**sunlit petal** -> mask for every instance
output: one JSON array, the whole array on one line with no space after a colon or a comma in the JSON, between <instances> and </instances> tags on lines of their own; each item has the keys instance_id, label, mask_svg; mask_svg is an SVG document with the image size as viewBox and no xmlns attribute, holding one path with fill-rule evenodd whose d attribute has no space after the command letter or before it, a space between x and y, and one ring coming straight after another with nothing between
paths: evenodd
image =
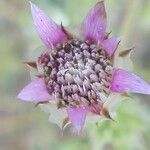
<instances>
[{"instance_id":1,"label":"sunlit petal","mask_svg":"<svg viewBox=\"0 0 150 150\"><path fill-rule=\"evenodd\" d=\"M36 4L31 3L31 11L34 23L37 31L41 39L45 45L49 48L50 48L57 45L57 44L62 42L66 40L67 39L66 34L62 31L61 27L60 27L49 17L39 8L35 5Z\"/></svg>"},{"instance_id":2,"label":"sunlit petal","mask_svg":"<svg viewBox=\"0 0 150 150\"><path fill-rule=\"evenodd\" d=\"M107 24L106 21L106 13L105 8L103 0L102 2L98 2L89 12L86 17L83 23L82 28L83 35L85 39L95 41L93 42L103 41L105 37L106 25Z\"/></svg>"},{"instance_id":3,"label":"sunlit petal","mask_svg":"<svg viewBox=\"0 0 150 150\"><path fill-rule=\"evenodd\" d=\"M84 124L88 109L85 107L80 107L76 108L68 108L67 111L69 118L74 128L78 134L80 133Z\"/></svg>"},{"instance_id":4,"label":"sunlit petal","mask_svg":"<svg viewBox=\"0 0 150 150\"><path fill-rule=\"evenodd\" d=\"M51 97L48 92L46 88L46 87L45 83L44 78L37 78L34 80L23 89L19 94L17 98L18 98L25 101L30 101L37 102L48 101L50 98Z\"/></svg>"},{"instance_id":5,"label":"sunlit petal","mask_svg":"<svg viewBox=\"0 0 150 150\"><path fill-rule=\"evenodd\" d=\"M150 94L150 85L144 81L144 80L137 76L127 71L120 69L114 69L113 76L113 78L110 89L113 92L123 93L126 92L137 93L146 94Z\"/></svg>"}]
</instances>

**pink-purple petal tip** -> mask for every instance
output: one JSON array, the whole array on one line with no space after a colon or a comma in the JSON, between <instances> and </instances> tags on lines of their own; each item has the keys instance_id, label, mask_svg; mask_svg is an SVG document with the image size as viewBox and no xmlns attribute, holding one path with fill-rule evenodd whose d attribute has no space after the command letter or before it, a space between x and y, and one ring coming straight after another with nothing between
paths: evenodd
<instances>
[{"instance_id":1,"label":"pink-purple petal tip","mask_svg":"<svg viewBox=\"0 0 150 150\"><path fill-rule=\"evenodd\" d=\"M113 79L111 84L110 89L112 92L122 93L127 92L135 93L146 94L150 95L150 85L144 81L144 80L137 76L127 71L120 69L115 69L113 73Z\"/></svg>"},{"instance_id":2,"label":"pink-purple petal tip","mask_svg":"<svg viewBox=\"0 0 150 150\"><path fill-rule=\"evenodd\" d=\"M88 109L85 107L80 107L78 108L68 108L67 111L69 118L73 126L77 133L77 134L81 134L80 133L83 127L87 113Z\"/></svg>"},{"instance_id":3,"label":"pink-purple petal tip","mask_svg":"<svg viewBox=\"0 0 150 150\"><path fill-rule=\"evenodd\" d=\"M105 38L105 34L107 22L106 15L105 6L103 1L99 2L98 2L89 12L83 22L82 29L83 35L85 39L90 40L96 42L100 42L104 40Z\"/></svg>"},{"instance_id":4,"label":"pink-purple petal tip","mask_svg":"<svg viewBox=\"0 0 150 150\"><path fill-rule=\"evenodd\" d=\"M34 80L29 84L21 91L17 97L19 99L26 101L35 102L39 102L48 101L50 98L50 96L46 88L46 87L45 83L44 78L38 78Z\"/></svg>"},{"instance_id":5,"label":"pink-purple petal tip","mask_svg":"<svg viewBox=\"0 0 150 150\"><path fill-rule=\"evenodd\" d=\"M116 51L121 40L119 37L112 37L110 38L105 40L101 43L102 47L103 47L110 57L112 57L115 52Z\"/></svg>"},{"instance_id":6,"label":"pink-purple petal tip","mask_svg":"<svg viewBox=\"0 0 150 150\"><path fill-rule=\"evenodd\" d=\"M51 48L55 46L59 43L64 42L64 41L68 39L67 38L66 34L62 31L61 27L60 27L49 17L39 8L34 4L31 1L30 3L31 7L31 11L34 23L37 31L41 39L47 48Z\"/></svg>"}]
</instances>

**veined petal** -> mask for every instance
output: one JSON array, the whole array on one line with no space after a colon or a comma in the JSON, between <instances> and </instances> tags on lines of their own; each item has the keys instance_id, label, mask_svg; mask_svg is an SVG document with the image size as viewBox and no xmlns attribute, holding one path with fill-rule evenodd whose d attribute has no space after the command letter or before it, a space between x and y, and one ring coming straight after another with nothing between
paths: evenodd
<instances>
[{"instance_id":1,"label":"veined petal","mask_svg":"<svg viewBox=\"0 0 150 150\"><path fill-rule=\"evenodd\" d=\"M120 40L120 38L118 37L112 37L110 38L105 40L101 43L102 47L103 47L110 57L112 57L114 53L118 47Z\"/></svg>"},{"instance_id":2,"label":"veined petal","mask_svg":"<svg viewBox=\"0 0 150 150\"><path fill-rule=\"evenodd\" d=\"M94 6L95 7L91 9L87 15L83 23L82 29L83 31L83 35L85 39L94 41L95 42L103 41L105 37L106 25L107 24L106 17L106 13L104 3L103 1L99 2Z\"/></svg>"},{"instance_id":3,"label":"veined petal","mask_svg":"<svg viewBox=\"0 0 150 150\"><path fill-rule=\"evenodd\" d=\"M59 43L64 42L67 38L66 34L61 30L61 27L60 27L50 18L39 8L34 4L30 2L31 6L31 11L34 23L37 31L41 39L45 45L49 48L50 48L57 45Z\"/></svg>"},{"instance_id":4,"label":"veined petal","mask_svg":"<svg viewBox=\"0 0 150 150\"><path fill-rule=\"evenodd\" d=\"M46 87L45 83L44 78L38 78L34 80L29 84L21 91L17 97L18 98L22 100L27 101L39 102L48 101L51 97L48 92L46 88Z\"/></svg>"},{"instance_id":5,"label":"veined petal","mask_svg":"<svg viewBox=\"0 0 150 150\"><path fill-rule=\"evenodd\" d=\"M85 120L88 110L87 108L83 106L84 107L72 108L68 108L67 111L69 118L73 126L78 134L80 133L84 124Z\"/></svg>"},{"instance_id":6,"label":"veined petal","mask_svg":"<svg viewBox=\"0 0 150 150\"><path fill-rule=\"evenodd\" d=\"M115 69L113 73L113 77L110 89L113 92L122 93L126 92L137 93L146 94L150 94L150 85L144 81L144 80L137 76L127 71L120 69Z\"/></svg>"}]
</instances>

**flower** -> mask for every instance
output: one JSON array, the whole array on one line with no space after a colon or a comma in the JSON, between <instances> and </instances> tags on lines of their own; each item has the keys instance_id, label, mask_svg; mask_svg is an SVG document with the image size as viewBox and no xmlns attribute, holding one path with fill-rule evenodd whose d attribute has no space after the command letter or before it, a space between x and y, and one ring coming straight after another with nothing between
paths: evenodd
<instances>
[{"instance_id":1,"label":"flower","mask_svg":"<svg viewBox=\"0 0 150 150\"><path fill-rule=\"evenodd\" d=\"M47 51L43 51L41 55L38 57L36 62L27 62L28 65L36 69L39 73L34 80L30 83L19 93L18 98L25 101L29 101L41 105L43 110L50 113L50 119L48 119L63 128L68 124L71 123L77 133L80 133L86 120L91 120L91 118L100 119L101 117L112 118L118 104L122 95L129 93L135 93L150 94L150 85L137 76L123 69L122 70L121 62L125 63L129 58L131 50L126 50L117 54L116 51L120 42L120 37L110 37L106 30L107 18L104 3L103 1L97 3L89 12L85 18L81 27L81 37L74 36L67 31L62 24L59 26L40 9L35 4L31 3L31 11L36 29L39 36L47 49Z\"/></svg>"}]
</instances>

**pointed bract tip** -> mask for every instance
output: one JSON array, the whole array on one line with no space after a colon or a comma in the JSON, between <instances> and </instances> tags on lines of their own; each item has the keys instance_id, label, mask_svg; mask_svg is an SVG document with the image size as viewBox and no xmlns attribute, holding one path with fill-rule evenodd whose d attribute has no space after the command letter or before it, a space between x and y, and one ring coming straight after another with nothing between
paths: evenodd
<instances>
[{"instance_id":1,"label":"pointed bract tip","mask_svg":"<svg viewBox=\"0 0 150 150\"><path fill-rule=\"evenodd\" d=\"M135 47L125 50L121 51L119 54L120 57L126 57L127 56L131 53L134 48Z\"/></svg>"},{"instance_id":2,"label":"pointed bract tip","mask_svg":"<svg viewBox=\"0 0 150 150\"><path fill-rule=\"evenodd\" d=\"M112 32L111 30L110 32L106 32L105 35L105 39L108 39L110 35Z\"/></svg>"},{"instance_id":3,"label":"pointed bract tip","mask_svg":"<svg viewBox=\"0 0 150 150\"><path fill-rule=\"evenodd\" d=\"M65 128L69 123L69 118L67 117L65 117L62 123L62 129L66 129Z\"/></svg>"},{"instance_id":4,"label":"pointed bract tip","mask_svg":"<svg viewBox=\"0 0 150 150\"><path fill-rule=\"evenodd\" d=\"M123 97L132 99L132 96L128 94L130 93L125 93L127 92L121 94Z\"/></svg>"},{"instance_id":5,"label":"pointed bract tip","mask_svg":"<svg viewBox=\"0 0 150 150\"><path fill-rule=\"evenodd\" d=\"M35 69L37 69L37 63L34 61L23 61L23 65L24 64Z\"/></svg>"},{"instance_id":6,"label":"pointed bract tip","mask_svg":"<svg viewBox=\"0 0 150 150\"><path fill-rule=\"evenodd\" d=\"M68 40L73 39L73 35L69 32L67 31L65 27L64 28L62 21L61 23L61 28L62 30L65 34Z\"/></svg>"},{"instance_id":7,"label":"pointed bract tip","mask_svg":"<svg viewBox=\"0 0 150 150\"><path fill-rule=\"evenodd\" d=\"M114 120L111 116L107 108L105 107L104 106L100 112L100 116L101 115L107 118L108 119L112 120L113 122Z\"/></svg>"},{"instance_id":8,"label":"pointed bract tip","mask_svg":"<svg viewBox=\"0 0 150 150\"><path fill-rule=\"evenodd\" d=\"M41 104L48 104L50 102L48 101L43 101L36 103L34 106L35 109L37 107Z\"/></svg>"}]
</instances>

